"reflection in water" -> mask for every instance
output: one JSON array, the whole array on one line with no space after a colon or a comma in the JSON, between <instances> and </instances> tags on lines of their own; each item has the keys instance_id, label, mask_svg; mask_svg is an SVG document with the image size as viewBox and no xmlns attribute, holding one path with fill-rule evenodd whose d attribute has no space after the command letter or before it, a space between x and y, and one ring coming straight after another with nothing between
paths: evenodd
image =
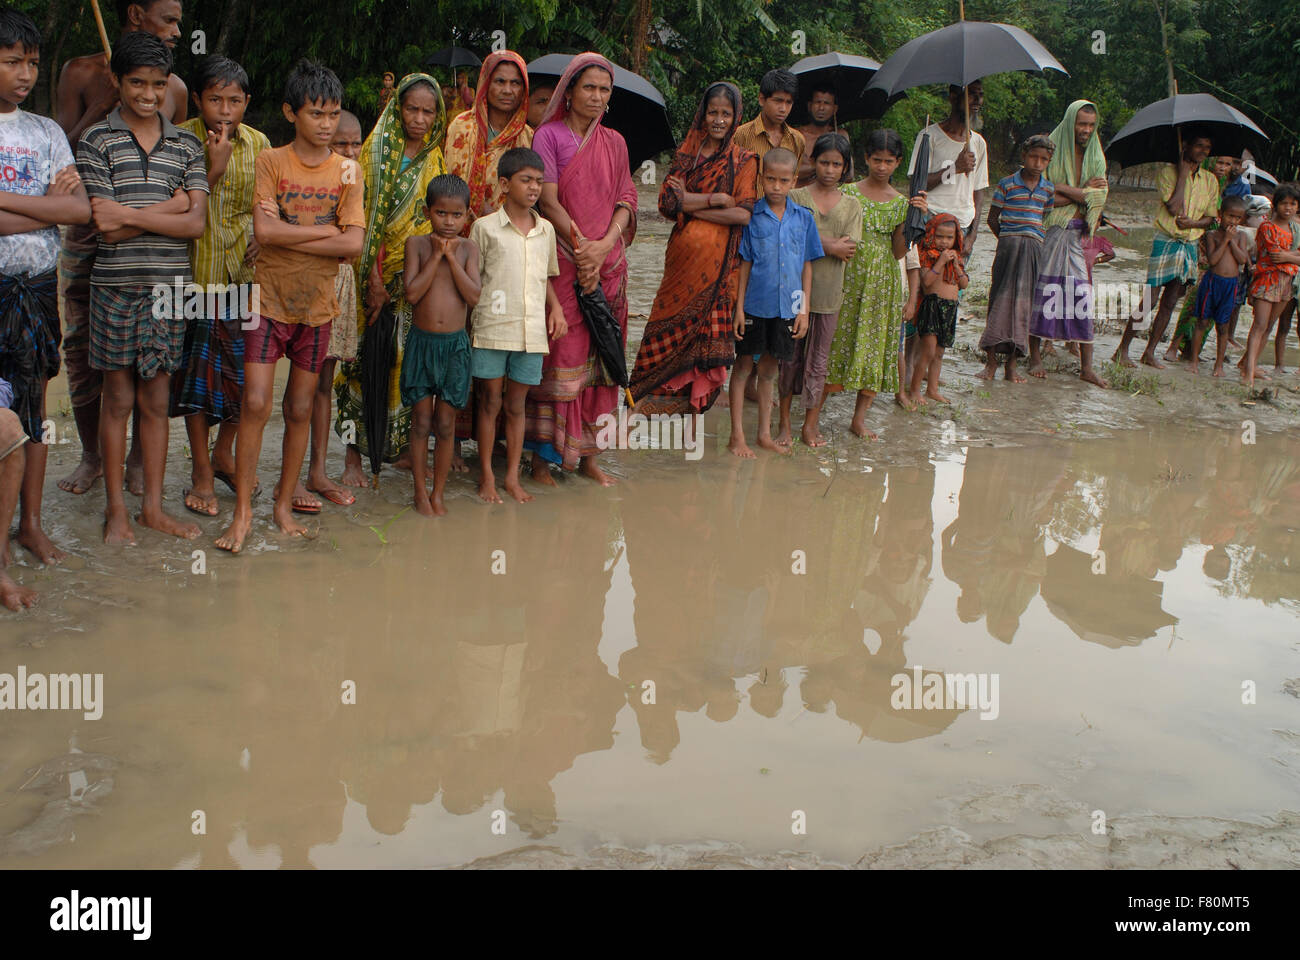
<instances>
[{"instance_id":1,"label":"reflection in water","mask_svg":"<svg viewBox=\"0 0 1300 960\"><path fill-rule=\"evenodd\" d=\"M140 590L119 574L131 612L82 599L100 574L78 574L67 599L50 590L55 619L88 609L85 638L65 630L43 646L6 647L0 671L68 669L69 650L109 676L108 710L94 733L58 714L27 713L0 730L6 803L0 806L0 863L5 866L309 864L365 834L348 815L350 802L377 835L421 843L425 863L444 855L426 832L450 820L478 836L497 803L526 838L552 837L591 798L561 784L566 770L614 810L655 767L684 764L682 714L703 713L730 738L772 734L773 767L782 750L829 749L802 711L849 724L855 739L899 743L957 729L961 710L893 710L891 677L911 670L904 645L919 638L955 664L974 622L1008 646L1031 616L1085 642L1056 653L1058 661L1139 644L1167 625L1195 631L1195 612L1246 597L1299 612L1300 442L1275 435L1245 446L1237 436L1188 432L1121 434L1103 441L967 450L960 476L919 454L860 473L844 466L829 480L810 460L708 458L696 469L648 456L632 462L617 496L572 482L526 509L479 508L462 499L446 521L399 520L382 546L362 521L336 524L337 550L320 543L220 564L218 578L187 587L139 568ZM71 770L70 744L95 753L99 769ZM597 647L624 636L612 674ZM206 811L207 835L189 832L191 810ZM1025 643L995 651L1032 665ZM491 573L496 550L508 565L504 574ZM642 702L646 680L654 681L654 703Z\"/></svg>"}]
</instances>

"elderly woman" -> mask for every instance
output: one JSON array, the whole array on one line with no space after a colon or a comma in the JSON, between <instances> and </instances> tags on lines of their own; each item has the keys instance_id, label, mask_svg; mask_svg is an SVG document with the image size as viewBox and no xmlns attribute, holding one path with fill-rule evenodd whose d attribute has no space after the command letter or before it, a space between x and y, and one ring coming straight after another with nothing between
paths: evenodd
<instances>
[{"instance_id":1,"label":"elderly woman","mask_svg":"<svg viewBox=\"0 0 1300 960\"><path fill-rule=\"evenodd\" d=\"M554 485L548 463L579 471L607 487L615 482L596 465L598 417L616 412L619 392L594 353L591 334L579 307L575 285L588 292L601 288L626 341L628 308L626 247L635 234L637 195L630 174L625 139L601 124L613 90L613 65L601 55L591 52L575 55L558 84L532 143L545 165L540 211L555 226L560 252L560 274L552 280L564 310L569 330L553 344L544 362L542 383L528 395L525 444L533 453L533 480Z\"/></svg>"}]
</instances>

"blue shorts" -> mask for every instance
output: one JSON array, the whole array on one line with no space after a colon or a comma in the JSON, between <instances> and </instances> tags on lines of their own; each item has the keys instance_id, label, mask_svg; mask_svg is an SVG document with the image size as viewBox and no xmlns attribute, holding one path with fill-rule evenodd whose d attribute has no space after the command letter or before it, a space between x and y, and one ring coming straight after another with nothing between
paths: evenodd
<instances>
[{"instance_id":1,"label":"blue shorts","mask_svg":"<svg viewBox=\"0 0 1300 960\"><path fill-rule=\"evenodd\" d=\"M517 383L531 386L540 385L542 377L544 354L475 347L472 351L472 376L476 379L495 379L505 377Z\"/></svg>"},{"instance_id":2,"label":"blue shorts","mask_svg":"<svg viewBox=\"0 0 1300 960\"><path fill-rule=\"evenodd\" d=\"M1237 305L1238 277L1223 277L1208 271L1201 278L1197 290L1195 304L1195 316L1200 319L1213 319L1216 325L1225 325L1229 323L1232 312Z\"/></svg>"}]
</instances>

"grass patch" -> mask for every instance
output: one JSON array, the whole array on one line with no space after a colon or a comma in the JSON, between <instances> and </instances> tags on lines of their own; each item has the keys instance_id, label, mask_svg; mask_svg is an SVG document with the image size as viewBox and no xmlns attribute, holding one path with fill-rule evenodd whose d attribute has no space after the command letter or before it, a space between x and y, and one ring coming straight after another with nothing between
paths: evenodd
<instances>
[{"instance_id":1,"label":"grass patch","mask_svg":"<svg viewBox=\"0 0 1300 960\"><path fill-rule=\"evenodd\" d=\"M1159 396L1166 387L1173 389L1171 384L1161 380L1155 372L1146 372L1141 368L1124 367L1113 361L1106 361L1101 367L1103 378L1109 381L1110 387L1115 390L1127 393L1131 396L1144 395L1159 402Z\"/></svg>"}]
</instances>

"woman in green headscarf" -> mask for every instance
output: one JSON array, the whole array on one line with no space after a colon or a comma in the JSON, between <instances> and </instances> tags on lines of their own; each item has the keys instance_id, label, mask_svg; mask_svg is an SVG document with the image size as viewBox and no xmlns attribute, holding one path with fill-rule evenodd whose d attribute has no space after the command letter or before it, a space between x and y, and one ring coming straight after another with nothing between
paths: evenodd
<instances>
[{"instance_id":1,"label":"woman in green headscarf","mask_svg":"<svg viewBox=\"0 0 1300 960\"><path fill-rule=\"evenodd\" d=\"M1082 380L1105 388L1108 384L1093 370L1094 300L1091 294L1091 257L1084 252L1099 224L1108 193L1105 159L1097 132L1098 118L1096 107L1087 100L1075 100L1050 136L1056 148L1045 174L1055 188L1055 206L1043 217L1046 233L1030 326L1031 338L1079 343ZM1040 360L1029 367L1031 375L1046 376Z\"/></svg>"},{"instance_id":2,"label":"woman in green headscarf","mask_svg":"<svg viewBox=\"0 0 1300 960\"><path fill-rule=\"evenodd\" d=\"M360 159L365 184L366 244L356 265L358 289L364 292L364 315L360 323L360 338L363 343L367 326L391 300L398 323L398 348L390 380L388 434L384 446L384 460L402 465L410 439L411 413L400 401L400 368L412 310L404 294L403 271L405 242L411 237L431 232L424 198L431 179L446 172L441 146L446 122L444 102L435 79L417 72L403 78L363 146ZM335 383L338 408L336 431L349 442L342 482L354 486L366 486L360 451L368 448L363 415L360 360L341 364Z\"/></svg>"}]
</instances>

